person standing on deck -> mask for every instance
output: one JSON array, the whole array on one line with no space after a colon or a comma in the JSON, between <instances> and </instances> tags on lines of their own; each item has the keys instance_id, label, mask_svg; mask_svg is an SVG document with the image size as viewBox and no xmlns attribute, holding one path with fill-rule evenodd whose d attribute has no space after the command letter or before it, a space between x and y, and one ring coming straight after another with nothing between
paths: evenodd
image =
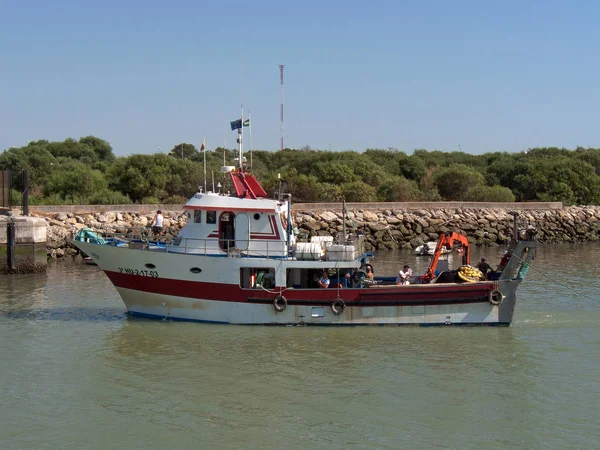
<instances>
[{"instance_id":1,"label":"person standing on deck","mask_svg":"<svg viewBox=\"0 0 600 450\"><path fill-rule=\"evenodd\" d=\"M158 235L162 234L163 224L163 218L162 211L158 210L154 216L153 220L152 221L152 231L155 236Z\"/></svg>"}]
</instances>

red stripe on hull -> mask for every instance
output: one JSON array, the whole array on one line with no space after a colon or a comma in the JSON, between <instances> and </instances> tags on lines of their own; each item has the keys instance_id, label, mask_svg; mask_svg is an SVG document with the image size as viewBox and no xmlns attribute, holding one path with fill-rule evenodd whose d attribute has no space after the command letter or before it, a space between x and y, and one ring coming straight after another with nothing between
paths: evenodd
<instances>
[{"instance_id":1,"label":"red stripe on hull","mask_svg":"<svg viewBox=\"0 0 600 450\"><path fill-rule=\"evenodd\" d=\"M383 305L389 303L423 301L423 304L439 303L444 300L459 299L467 303L487 297L492 287L491 283L472 285L468 284L450 285L422 285L418 287L396 287L373 289L296 289L283 290L283 294L288 300L296 300L304 302L312 302L316 305L333 302L338 296L348 303L359 305L364 301L364 306ZM248 302L248 297L252 298L258 296L275 298L279 293L270 294L259 289L242 289L238 285L157 278L126 274L110 271L104 271L116 287L164 295L229 302Z\"/></svg>"}]
</instances>

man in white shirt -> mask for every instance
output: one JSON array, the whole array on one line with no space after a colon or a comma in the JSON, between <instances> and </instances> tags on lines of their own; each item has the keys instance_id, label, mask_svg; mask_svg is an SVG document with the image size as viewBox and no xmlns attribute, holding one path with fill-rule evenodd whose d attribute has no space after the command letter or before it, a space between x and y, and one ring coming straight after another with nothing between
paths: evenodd
<instances>
[{"instance_id":1,"label":"man in white shirt","mask_svg":"<svg viewBox=\"0 0 600 450\"><path fill-rule=\"evenodd\" d=\"M330 280L328 277L328 271L326 270L324 271L323 272L322 277L318 280L320 289L321 288L328 288L330 284Z\"/></svg>"},{"instance_id":2,"label":"man in white shirt","mask_svg":"<svg viewBox=\"0 0 600 450\"><path fill-rule=\"evenodd\" d=\"M405 265L402 270L399 271L398 276L396 280L396 284L397 286L404 285L409 285L410 283L410 278L412 275L412 269L407 265Z\"/></svg>"},{"instance_id":3,"label":"man in white shirt","mask_svg":"<svg viewBox=\"0 0 600 450\"><path fill-rule=\"evenodd\" d=\"M160 234L162 233L163 225L163 220L162 211L158 210L155 215L152 221L152 231L155 236Z\"/></svg>"}]
</instances>

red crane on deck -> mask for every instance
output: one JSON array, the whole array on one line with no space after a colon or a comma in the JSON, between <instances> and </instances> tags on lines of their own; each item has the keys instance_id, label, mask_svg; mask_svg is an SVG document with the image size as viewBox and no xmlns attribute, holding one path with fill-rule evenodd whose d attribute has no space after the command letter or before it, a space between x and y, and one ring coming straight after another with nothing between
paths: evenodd
<instances>
[{"instance_id":1,"label":"red crane on deck","mask_svg":"<svg viewBox=\"0 0 600 450\"><path fill-rule=\"evenodd\" d=\"M444 247L451 251L456 243L461 244L463 249L462 265L470 265L470 249L467 237L459 233L453 232L449 232L447 233L440 233L436 248L432 257L428 270L421 278L422 282L427 283L435 278L435 270L441 254Z\"/></svg>"}]
</instances>

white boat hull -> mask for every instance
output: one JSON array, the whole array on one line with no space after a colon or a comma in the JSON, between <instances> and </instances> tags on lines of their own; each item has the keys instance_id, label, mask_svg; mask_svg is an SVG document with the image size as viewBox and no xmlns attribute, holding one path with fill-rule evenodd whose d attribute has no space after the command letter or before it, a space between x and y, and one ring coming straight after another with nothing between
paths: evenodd
<instances>
[{"instance_id":1,"label":"white boat hull","mask_svg":"<svg viewBox=\"0 0 600 450\"><path fill-rule=\"evenodd\" d=\"M516 297L516 290L520 280L516 279L498 282L431 284L354 289L300 289L286 288L285 278L286 268L306 264L309 268L322 263L325 268L333 263L326 261L291 261L257 258L236 258L178 254L75 242L83 251L92 256L116 287L131 315L153 318L230 324L295 325L509 325L512 320ZM274 290L248 289L240 287L240 269L247 266L259 267L272 266L278 273ZM499 305L490 304L487 294L498 287L505 296ZM273 300L278 294L286 297L287 307L281 312L274 309ZM343 312L336 314L331 306L339 295L347 305ZM190 269L201 269L195 273Z\"/></svg>"},{"instance_id":2,"label":"white boat hull","mask_svg":"<svg viewBox=\"0 0 600 450\"><path fill-rule=\"evenodd\" d=\"M117 288L130 314L135 316L160 319L190 321L210 323L256 325L475 325L479 324L494 325L508 325L508 322L499 322L498 318L499 307L487 303L451 305L412 306L349 307L340 315L335 315L330 307L290 305L282 312L277 312L272 305L241 303L196 299L142 292L128 289ZM319 315L314 314L317 307Z\"/></svg>"}]
</instances>

